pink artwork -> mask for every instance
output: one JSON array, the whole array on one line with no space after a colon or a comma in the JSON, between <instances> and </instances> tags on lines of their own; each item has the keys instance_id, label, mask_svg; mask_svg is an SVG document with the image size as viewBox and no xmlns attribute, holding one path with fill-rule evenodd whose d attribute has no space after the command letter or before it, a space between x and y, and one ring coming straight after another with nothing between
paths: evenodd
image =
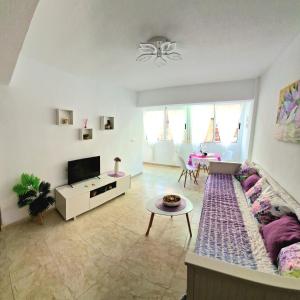
<instances>
[{"instance_id":1,"label":"pink artwork","mask_svg":"<svg viewBox=\"0 0 300 300\"><path fill-rule=\"evenodd\" d=\"M279 104L277 113L276 128L275 137L280 140L288 142L300 143L300 80L299 80L282 89L280 92Z\"/></svg>"}]
</instances>

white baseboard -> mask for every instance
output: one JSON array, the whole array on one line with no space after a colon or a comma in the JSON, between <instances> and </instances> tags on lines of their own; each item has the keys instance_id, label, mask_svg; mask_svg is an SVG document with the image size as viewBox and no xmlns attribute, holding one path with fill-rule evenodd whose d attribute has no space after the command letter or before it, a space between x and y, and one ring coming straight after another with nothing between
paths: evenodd
<instances>
[{"instance_id":1,"label":"white baseboard","mask_svg":"<svg viewBox=\"0 0 300 300\"><path fill-rule=\"evenodd\" d=\"M180 166L175 165L163 164L151 162L143 162L144 165L160 166L165 167L169 167L180 168Z\"/></svg>"}]
</instances>

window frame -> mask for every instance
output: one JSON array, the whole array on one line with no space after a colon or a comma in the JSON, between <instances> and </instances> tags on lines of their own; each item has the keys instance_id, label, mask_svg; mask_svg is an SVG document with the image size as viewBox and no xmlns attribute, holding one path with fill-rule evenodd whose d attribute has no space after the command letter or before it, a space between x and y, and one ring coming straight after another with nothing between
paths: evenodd
<instances>
[{"instance_id":1,"label":"window frame","mask_svg":"<svg viewBox=\"0 0 300 300\"><path fill-rule=\"evenodd\" d=\"M192 139L191 141L192 136L191 119L191 111L194 105L200 105L195 103L196 104L180 105L171 105L159 106L148 108L143 111L143 114L148 111L163 111L163 137L157 140L158 142L163 141L173 141L167 137L167 132L168 128L167 121L167 110L173 110L180 109L185 111L185 119L184 138L182 143L192 144ZM216 116L216 106L222 102L218 103L203 103L199 104L209 105L213 105L213 117L210 119L213 119L213 137L212 141L204 141L203 144L221 144L223 141L216 141L216 131L217 127ZM241 107L241 113L237 128L237 136L235 141L231 141L230 144L234 144L238 143L240 139L241 123L241 117L243 109L242 104L237 101L231 101L234 103L240 103ZM144 114L143 117L144 119ZM146 133L145 136L146 138Z\"/></svg>"}]
</instances>

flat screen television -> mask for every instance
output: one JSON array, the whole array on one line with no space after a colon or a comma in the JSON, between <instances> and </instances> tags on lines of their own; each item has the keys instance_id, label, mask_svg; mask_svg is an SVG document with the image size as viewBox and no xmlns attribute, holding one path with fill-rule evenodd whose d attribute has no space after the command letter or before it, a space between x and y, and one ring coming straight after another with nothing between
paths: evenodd
<instances>
[{"instance_id":1,"label":"flat screen television","mask_svg":"<svg viewBox=\"0 0 300 300\"><path fill-rule=\"evenodd\" d=\"M91 157L77 160L69 161L68 164L68 184L70 185L77 182L91 178L96 177L100 175L100 156L94 156L96 157Z\"/></svg>"}]
</instances>

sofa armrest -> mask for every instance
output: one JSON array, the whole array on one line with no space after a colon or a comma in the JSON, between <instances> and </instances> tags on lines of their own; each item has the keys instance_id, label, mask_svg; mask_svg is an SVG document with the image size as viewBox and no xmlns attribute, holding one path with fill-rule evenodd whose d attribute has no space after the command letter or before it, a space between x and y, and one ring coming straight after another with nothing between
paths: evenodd
<instances>
[{"instance_id":1,"label":"sofa armrest","mask_svg":"<svg viewBox=\"0 0 300 300\"><path fill-rule=\"evenodd\" d=\"M228 162L210 161L209 166L209 174L219 173L222 174L229 174L233 175L237 173L239 171L241 164L242 163Z\"/></svg>"},{"instance_id":2,"label":"sofa armrest","mask_svg":"<svg viewBox=\"0 0 300 300\"><path fill-rule=\"evenodd\" d=\"M223 299L252 299L279 300L299 299L300 295L300 290L299 279L265 273L222 261L218 259L203 256L199 256L194 253L188 252L185 261L187 268L187 300L193 300L204 299L208 300Z\"/></svg>"}]
</instances>

